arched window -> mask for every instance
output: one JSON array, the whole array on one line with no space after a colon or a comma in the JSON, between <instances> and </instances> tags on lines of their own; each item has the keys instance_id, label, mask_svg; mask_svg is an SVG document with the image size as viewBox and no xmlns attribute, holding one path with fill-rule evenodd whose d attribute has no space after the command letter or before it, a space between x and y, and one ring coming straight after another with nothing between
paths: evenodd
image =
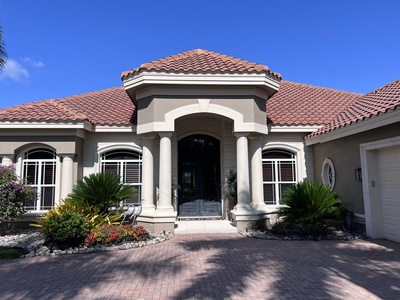
<instances>
[{"instance_id":1,"label":"arched window","mask_svg":"<svg viewBox=\"0 0 400 300\"><path fill-rule=\"evenodd\" d=\"M54 206L55 196L56 170L56 156L55 152L47 149L36 149L25 152L23 159L23 178L27 183L29 185L37 189L38 195L38 200L31 206L27 207L28 210L37 211L49 210Z\"/></svg>"},{"instance_id":2,"label":"arched window","mask_svg":"<svg viewBox=\"0 0 400 300\"><path fill-rule=\"evenodd\" d=\"M142 179L142 155L136 152L127 150L117 150L104 153L101 156L101 172L111 172L121 177L120 178L122 183L131 185L136 188L137 192L134 198L125 200L124 205L132 203L132 204L136 204L140 203Z\"/></svg>"},{"instance_id":3,"label":"arched window","mask_svg":"<svg viewBox=\"0 0 400 300\"><path fill-rule=\"evenodd\" d=\"M297 182L296 169L296 157L294 153L283 150L276 149L272 150L263 151L262 157L263 171L264 203L271 205L278 205L284 190L289 186Z\"/></svg>"}]
</instances>

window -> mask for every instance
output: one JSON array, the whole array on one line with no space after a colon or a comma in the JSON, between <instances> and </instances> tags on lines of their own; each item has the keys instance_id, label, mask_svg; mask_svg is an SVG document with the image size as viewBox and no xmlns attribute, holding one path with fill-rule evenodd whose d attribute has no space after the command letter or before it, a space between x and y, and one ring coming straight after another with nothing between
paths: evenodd
<instances>
[{"instance_id":1,"label":"window","mask_svg":"<svg viewBox=\"0 0 400 300\"><path fill-rule=\"evenodd\" d=\"M37 211L49 210L54 206L55 196L56 159L55 152L47 149L35 149L25 152L23 160L23 179L26 180L27 184L37 189L38 195L38 200L31 206L27 207L28 210Z\"/></svg>"},{"instance_id":2,"label":"window","mask_svg":"<svg viewBox=\"0 0 400 300\"><path fill-rule=\"evenodd\" d=\"M141 154L131 151L123 150L118 151L113 151L101 154L101 172L111 172L121 177L121 183L132 185L136 188L136 195L131 199L126 199L123 205L132 204L136 204L140 203L141 188L142 182L142 158Z\"/></svg>"},{"instance_id":3,"label":"window","mask_svg":"<svg viewBox=\"0 0 400 300\"><path fill-rule=\"evenodd\" d=\"M297 182L296 169L296 156L291 152L283 150L267 150L269 151L264 151L262 155L263 173L264 201L266 204L273 205L278 205L284 190L291 185Z\"/></svg>"},{"instance_id":4,"label":"window","mask_svg":"<svg viewBox=\"0 0 400 300\"><path fill-rule=\"evenodd\" d=\"M326 158L322 166L322 173L321 175L323 183L333 189L335 185L335 171L333 163L329 158Z\"/></svg>"}]
</instances>

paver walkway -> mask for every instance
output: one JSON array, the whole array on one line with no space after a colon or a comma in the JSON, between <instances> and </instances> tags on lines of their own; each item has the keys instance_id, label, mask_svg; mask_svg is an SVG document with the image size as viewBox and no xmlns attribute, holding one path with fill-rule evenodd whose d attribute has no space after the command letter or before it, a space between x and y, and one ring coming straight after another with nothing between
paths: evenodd
<instances>
[{"instance_id":1,"label":"paver walkway","mask_svg":"<svg viewBox=\"0 0 400 300\"><path fill-rule=\"evenodd\" d=\"M176 235L170 240L163 243L138 249L112 252L10 260L0 260L0 299L166 299L170 300L187 299L361 299L400 299L400 244L384 240L356 241L276 241L247 238L235 234L204 234Z\"/></svg>"}]
</instances>

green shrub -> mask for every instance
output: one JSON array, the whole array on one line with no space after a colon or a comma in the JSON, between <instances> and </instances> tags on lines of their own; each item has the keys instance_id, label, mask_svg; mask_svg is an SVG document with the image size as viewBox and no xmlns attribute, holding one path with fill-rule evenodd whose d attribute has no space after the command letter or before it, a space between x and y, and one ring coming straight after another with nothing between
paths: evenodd
<instances>
[{"instance_id":1,"label":"green shrub","mask_svg":"<svg viewBox=\"0 0 400 300\"><path fill-rule=\"evenodd\" d=\"M19 258L23 255L21 250L13 249L0 249L0 259L8 259Z\"/></svg>"},{"instance_id":2,"label":"green shrub","mask_svg":"<svg viewBox=\"0 0 400 300\"><path fill-rule=\"evenodd\" d=\"M56 209L52 209L39 219L37 227L41 228L40 229L41 233L54 242L57 241L70 241L73 245L71 246L77 246L84 241L85 238L89 229L88 221L85 216L81 214L73 212L63 212L62 214Z\"/></svg>"},{"instance_id":3,"label":"green shrub","mask_svg":"<svg viewBox=\"0 0 400 300\"><path fill-rule=\"evenodd\" d=\"M278 216L283 217L286 222L290 223L313 224L317 224L322 222L326 219L339 219L341 214L340 209L341 200L331 188L321 183L312 182L308 181L304 181L293 185L287 188L284 192L283 197L280 203L284 205L278 209Z\"/></svg>"},{"instance_id":4,"label":"green shrub","mask_svg":"<svg viewBox=\"0 0 400 300\"><path fill-rule=\"evenodd\" d=\"M84 243L88 246L101 245L106 245L117 244L122 242L137 241L144 241L150 239L150 235L149 234L144 227L130 224L124 225L112 225L106 224L92 230L87 236Z\"/></svg>"},{"instance_id":5,"label":"green shrub","mask_svg":"<svg viewBox=\"0 0 400 300\"><path fill-rule=\"evenodd\" d=\"M270 230L271 233L277 236L284 237L297 236L305 238L311 238L315 239L319 238L323 238L331 234L332 230L324 224L311 224L293 223L285 221L279 221L273 224Z\"/></svg>"}]
</instances>

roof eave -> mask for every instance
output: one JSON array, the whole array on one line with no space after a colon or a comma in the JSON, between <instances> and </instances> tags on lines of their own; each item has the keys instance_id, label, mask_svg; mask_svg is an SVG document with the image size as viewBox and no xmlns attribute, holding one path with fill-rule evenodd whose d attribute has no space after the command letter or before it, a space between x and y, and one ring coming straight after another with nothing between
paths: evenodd
<instances>
[{"instance_id":1,"label":"roof eave","mask_svg":"<svg viewBox=\"0 0 400 300\"><path fill-rule=\"evenodd\" d=\"M28 121L21 120L17 121L0 121L0 129L82 129L88 131L93 131L93 125L88 121L61 121L63 122L55 121Z\"/></svg>"},{"instance_id":2,"label":"roof eave","mask_svg":"<svg viewBox=\"0 0 400 300\"><path fill-rule=\"evenodd\" d=\"M148 85L190 85L213 86L255 86L267 90L268 94L272 95L279 90L279 84L281 79L274 75L269 73L246 73L242 74L234 73L222 74L200 73L173 73L159 72L143 71L130 76L128 76L123 78L123 84L125 89L131 97L134 102L136 101L132 97L133 92Z\"/></svg>"},{"instance_id":3,"label":"roof eave","mask_svg":"<svg viewBox=\"0 0 400 300\"><path fill-rule=\"evenodd\" d=\"M400 122L400 108L394 110L390 110L385 113L381 113L377 115L374 115L367 119L357 121L357 122L338 128L334 130L305 138L305 142L307 146L314 145L314 144L323 143L346 137L355 134L379 128L383 126L389 125L395 123Z\"/></svg>"}]
</instances>

